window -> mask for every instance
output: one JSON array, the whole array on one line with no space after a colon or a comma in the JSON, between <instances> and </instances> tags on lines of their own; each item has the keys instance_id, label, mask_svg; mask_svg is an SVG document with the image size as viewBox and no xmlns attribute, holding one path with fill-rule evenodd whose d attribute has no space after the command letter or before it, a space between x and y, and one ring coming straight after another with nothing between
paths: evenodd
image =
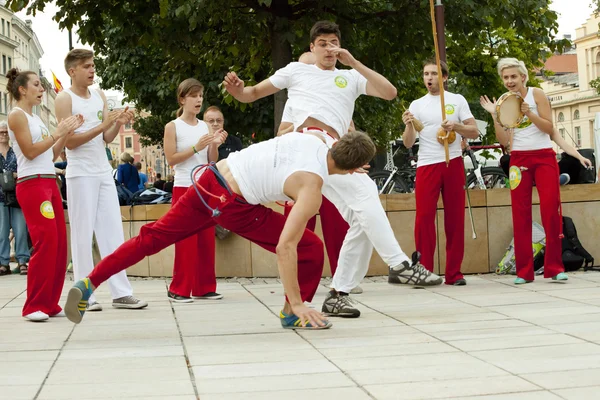
<instances>
[{"instance_id":1,"label":"window","mask_svg":"<svg viewBox=\"0 0 600 400\"><path fill-rule=\"evenodd\" d=\"M10 22L7 21L6 23L7 27L7 35L10 39L11 32L10 27L11 29L11 25Z\"/></svg>"},{"instance_id":2,"label":"window","mask_svg":"<svg viewBox=\"0 0 600 400\"><path fill-rule=\"evenodd\" d=\"M2 17L1 21L2 25L2 35L6 35L5 30L5 21Z\"/></svg>"},{"instance_id":3,"label":"window","mask_svg":"<svg viewBox=\"0 0 600 400\"><path fill-rule=\"evenodd\" d=\"M125 126L125 130L131 130L132 128L131 124L129 121Z\"/></svg>"},{"instance_id":4,"label":"window","mask_svg":"<svg viewBox=\"0 0 600 400\"><path fill-rule=\"evenodd\" d=\"M559 122L563 122L564 120L564 115L561 111L558 115L558 120Z\"/></svg>"},{"instance_id":5,"label":"window","mask_svg":"<svg viewBox=\"0 0 600 400\"><path fill-rule=\"evenodd\" d=\"M4 93L3 98L3 113L6 114L7 114L8 110L8 97L7 93Z\"/></svg>"},{"instance_id":6,"label":"window","mask_svg":"<svg viewBox=\"0 0 600 400\"><path fill-rule=\"evenodd\" d=\"M125 148L130 148L134 147L132 145L132 137L126 137L125 140Z\"/></svg>"},{"instance_id":7,"label":"window","mask_svg":"<svg viewBox=\"0 0 600 400\"><path fill-rule=\"evenodd\" d=\"M579 110L575 110L573 119L576 120L580 118L580 115Z\"/></svg>"},{"instance_id":8,"label":"window","mask_svg":"<svg viewBox=\"0 0 600 400\"><path fill-rule=\"evenodd\" d=\"M565 137L565 129L561 128L560 130L559 128L559 132L562 138L564 139Z\"/></svg>"},{"instance_id":9,"label":"window","mask_svg":"<svg viewBox=\"0 0 600 400\"><path fill-rule=\"evenodd\" d=\"M12 59L9 55L8 60L8 69L10 70L12 67Z\"/></svg>"},{"instance_id":10,"label":"window","mask_svg":"<svg viewBox=\"0 0 600 400\"><path fill-rule=\"evenodd\" d=\"M580 127L575 127L575 131L576 141L577 147L581 147L582 143L581 142L581 132Z\"/></svg>"},{"instance_id":11,"label":"window","mask_svg":"<svg viewBox=\"0 0 600 400\"><path fill-rule=\"evenodd\" d=\"M7 69L7 60L5 55L2 55L2 62L3 70L3 74L7 74L8 70Z\"/></svg>"}]
</instances>

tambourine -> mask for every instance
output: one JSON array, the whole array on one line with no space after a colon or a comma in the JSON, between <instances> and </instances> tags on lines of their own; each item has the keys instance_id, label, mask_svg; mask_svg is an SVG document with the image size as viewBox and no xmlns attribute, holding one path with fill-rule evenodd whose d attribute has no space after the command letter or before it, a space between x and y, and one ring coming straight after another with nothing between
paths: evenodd
<instances>
[{"instance_id":1,"label":"tambourine","mask_svg":"<svg viewBox=\"0 0 600 400\"><path fill-rule=\"evenodd\" d=\"M447 134L447 138L448 144L452 144L456 139L456 133L453 131L447 131L442 128L440 128L437 133L437 139L439 143L443 145Z\"/></svg>"},{"instance_id":2,"label":"tambourine","mask_svg":"<svg viewBox=\"0 0 600 400\"><path fill-rule=\"evenodd\" d=\"M521 111L521 106L524 101L522 97L518 94L510 92L507 92L498 99L496 103L496 121L502 126L507 129L515 128L523 121L524 115Z\"/></svg>"}]
</instances>

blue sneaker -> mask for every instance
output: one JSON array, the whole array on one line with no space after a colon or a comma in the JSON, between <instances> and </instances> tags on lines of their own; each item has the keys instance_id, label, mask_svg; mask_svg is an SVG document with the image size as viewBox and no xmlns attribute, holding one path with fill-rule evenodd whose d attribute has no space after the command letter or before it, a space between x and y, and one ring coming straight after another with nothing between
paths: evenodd
<instances>
[{"instance_id":1,"label":"blue sneaker","mask_svg":"<svg viewBox=\"0 0 600 400\"><path fill-rule=\"evenodd\" d=\"M517 285L519 285L533 282L533 280L526 280L522 278L518 277L514 280L514 284Z\"/></svg>"},{"instance_id":2,"label":"blue sneaker","mask_svg":"<svg viewBox=\"0 0 600 400\"><path fill-rule=\"evenodd\" d=\"M325 324L324 326L312 326L309 322L303 327L300 320L296 315L292 314L289 315L284 313L283 311L280 311L280 319L282 327L286 329L309 329L313 330L318 329L327 329L331 327L332 323L327 320L324 320Z\"/></svg>"},{"instance_id":3,"label":"blue sneaker","mask_svg":"<svg viewBox=\"0 0 600 400\"><path fill-rule=\"evenodd\" d=\"M88 277L76 282L73 287L69 290L67 300L64 309L66 315L69 320L77 324L80 323L87 308L88 300L93 292L92 288L92 284Z\"/></svg>"},{"instance_id":4,"label":"blue sneaker","mask_svg":"<svg viewBox=\"0 0 600 400\"><path fill-rule=\"evenodd\" d=\"M552 280L557 281L564 281L568 280L568 276L566 273L562 272L556 275L557 276L552 277Z\"/></svg>"}]
</instances>

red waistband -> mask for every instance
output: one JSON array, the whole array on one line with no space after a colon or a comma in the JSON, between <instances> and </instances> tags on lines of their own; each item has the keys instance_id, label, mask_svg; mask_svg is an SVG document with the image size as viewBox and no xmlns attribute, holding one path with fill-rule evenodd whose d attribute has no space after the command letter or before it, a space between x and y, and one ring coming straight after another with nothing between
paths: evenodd
<instances>
[{"instance_id":1,"label":"red waistband","mask_svg":"<svg viewBox=\"0 0 600 400\"><path fill-rule=\"evenodd\" d=\"M332 138L332 139L337 140L339 139L337 139L330 134L330 133L323 129L319 127L315 127L311 126L310 127L306 127L302 129L305 130L314 130L322 132L326 134Z\"/></svg>"},{"instance_id":2,"label":"red waistband","mask_svg":"<svg viewBox=\"0 0 600 400\"><path fill-rule=\"evenodd\" d=\"M551 148L544 148L546 149L530 150L512 150L511 155L529 156L542 155L551 155L556 156L556 152Z\"/></svg>"}]
</instances>

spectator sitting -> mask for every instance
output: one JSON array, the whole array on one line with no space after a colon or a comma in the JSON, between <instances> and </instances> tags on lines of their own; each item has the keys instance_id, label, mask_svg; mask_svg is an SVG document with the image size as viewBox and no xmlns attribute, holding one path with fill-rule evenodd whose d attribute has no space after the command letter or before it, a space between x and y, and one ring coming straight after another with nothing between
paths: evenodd
<instances>
[{"instance_id":1,"label":"spectator sitting","mask_svg":"<svg viewBox=\"0 0 600 400\"><path fill-rule=\"evenodd\" d=\"M162 180L162 176L160 173L156 173L156 180L153 185L156 188L160 190L164 190L165 182L166 181Z\"/></svg>"},{"instance_id":2,"label":"spectator sitting","mask_svg":"<svg viewBox=\"0 0 600 400\"><path fill-rule=\"evenodd\" d=\"M122 153L120 158L122 163L118 166L117 171L117 180L120 185L124 186L133 193L137 192L139 187L140 182L140 178L138 172L136 168L133 164L134 159L128 152Z\"/></svg>"},{"instance_id":3,"label":"spectator sitting","mask_svg":"<svg viewBox=\"0 0 600 400\"><path fill-rule=\"evenodd\" d=\"M138 172L140 182L138 186L138 190L143 190L146 188L148 180L147 175L142 172L141 173L142 167L141 162L137 162L134 164Z\"/></svg>"},{"instance_id":4,"label":"spectator sitting","mask_svg":"<svg viewBox=\"0 0 600 400\"><path fill-rule=\"evenodd\" d=\"M165 183L163 189L165 192L172 193L173 189L174 181L174 177L173 175L169 175L168 178L168 182Z\"/></svg>"}]
</instances>

